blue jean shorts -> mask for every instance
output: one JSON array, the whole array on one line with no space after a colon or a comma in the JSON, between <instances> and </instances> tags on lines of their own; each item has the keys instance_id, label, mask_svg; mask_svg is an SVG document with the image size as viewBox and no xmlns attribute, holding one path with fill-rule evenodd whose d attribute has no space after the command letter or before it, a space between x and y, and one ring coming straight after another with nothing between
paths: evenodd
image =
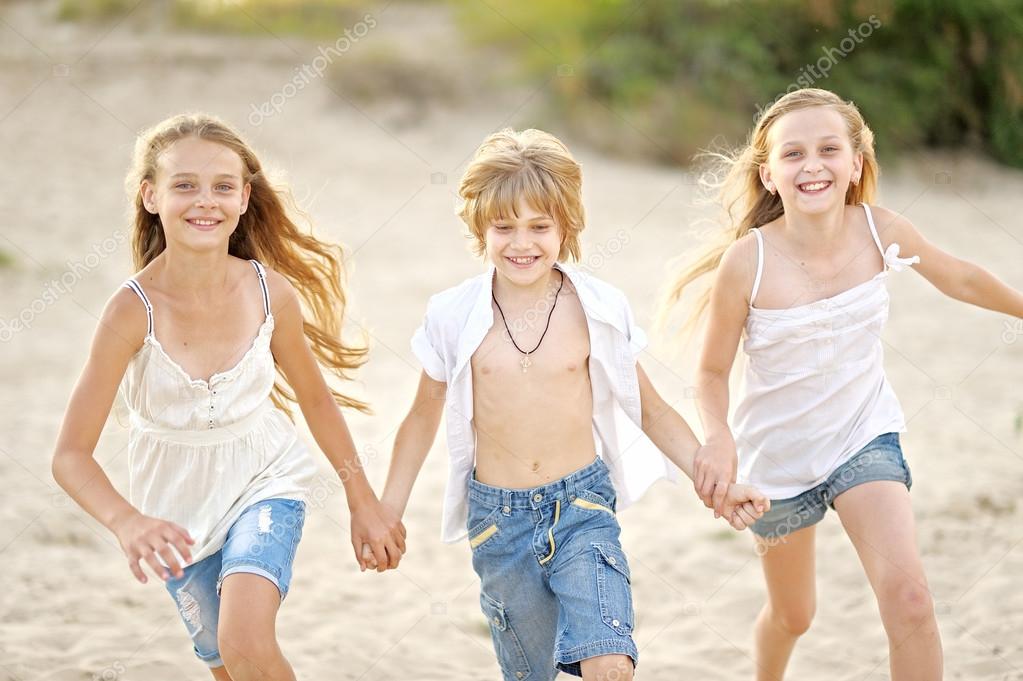
<instances>
[{"instance_id":1,"label":"blue jean shorts","mask_svg":"<svg viewBox=\"0 0 1023 681\"><path fill-rule=\"evenodd\" d=\"M230 529L221 550L185 568L183 577L165 581L166 588L174 599L193 643L196 655L211 668L223 666L217 640L221 585L226 576L236 573L249 573L263 576L277 586L283 600L289 588L295 551L302 534L306 505L301 501L275 498L258 502L246 508Z\"/></svg>"},{"instance_id":2,"label":"blue jean shorts","mask_svg":"<svg viewBox=\"0 0 1023 681\"><path fill-rule=\"evenodd\" d=\"M814 525L823 519L829 507L833 509L835 499L841 494L856 486L869 482L887 480L904 483L908 489L912 484L911 472L903 457L898 434L893 432L880 435L865 446L837 469L822 483L795 497L778 500L771 499L771 509L752 525L751 529L759 537L774 540L782 539L795 531Z\"/></svg>"},{"instance_id":3,"label":"blue jean shorts","mask_svg":"<svg viewBox=\"0 0 1023 681\"><path fill-rule=\"evenodd\" d=\"M552 484L532 489L504 489L470 480L468 532L473 566L481 581L481 609L488 620L498 661L505 681L550 681L559 670L581 677L580 661L600 655L619 654L632 658L624 663L635 666L639 654L632 636L634 621L629 564L619 542L620 528L615 514L616 495L605 464L600 459Z\"/></svg>"}]
</instances>

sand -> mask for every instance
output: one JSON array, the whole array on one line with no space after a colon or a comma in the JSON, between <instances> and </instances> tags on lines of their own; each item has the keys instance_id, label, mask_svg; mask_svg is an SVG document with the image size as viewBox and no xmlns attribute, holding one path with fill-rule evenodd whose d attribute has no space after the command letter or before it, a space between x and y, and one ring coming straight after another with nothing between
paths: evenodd
<instances>
[{"instance_id":1,"label":"sand","mask_svg":"<svg viewBox=\"0 0 1023 681\"><path fill-rule=\"evenodd\" d=\"M393 435L412 398L420 371L407 345L429 295L480 271L452 211L455 184L467 157L486 134L503 126L548 125L536 96L548 79L481 92L472 89L483 77L470 69L448 79L441 65L422 70L441 79L450 103L424 96L352 100L337 83L373 80L373 50L399 49L411 34L449 46L455 35L444 10L401 4L374 9L377 27L334 62L340 80L317 79L285 101L282 111L253 126L252 106L268 100L317 55L317 43L263 36L252 38L164 32L142 13L114 26L58 26L45 17L54 5L11 1L0 6L0 126L4 187L0 194L0 248L14 261L0 269L3 388L0 392L0 473L5 484L0 530L5 587L0 594L0 679L205 679L172 602L158 583L136 584L113 537L69 501L49 476L50 458L65 404L105 300L131 272L121 184L135 131L179 110L209 110L239 124L269 163L282 167L321 234L345 242L351 251L351 330L367 332L373 355L353 388L375 405L375 416L347 415L374 484L382 486ZM903 444L913 475L919 539L945 645L948 679L1023 679L1022 506L1023 444L1013 422L1019 410L1023 331L1004 317L947 300L914 272L891 277L892 319L884 336L887 369L910 422ZM446 466L442 432L414 491L406 518L410 549L397 572L361 575L349 552L347 509L323 457L321 483L298 554L292 591L279 617L279 638L300 679L499 679L467 546L439 543L440 505ZM734 533L704 510L689 486L664 483L622 515L623 542L632 564L642 679L751 679L752 624L765 596L750 535ZM694 244L689 224L697 214L691 177L681 169L625 162L576 145L585 170L585 266L626 291L647 328L668 260ZM1023 288L1023 175L969 155L930 155L886 167L880 204L907 214L935 243ZM797 647L788 678L887 679L887 646L874 599L854 552L832 513L818 529L818 612L813 627ZM640 359L658 387L692 423L696 423L691 392L695 347L660 337ZM95 454L119 488L126 491L127 432L112 415ZM553 125L552 131L572 142L571 128ZM8 325L20 315L29 328L13 332Z\"/></svg>"}]
</instances>

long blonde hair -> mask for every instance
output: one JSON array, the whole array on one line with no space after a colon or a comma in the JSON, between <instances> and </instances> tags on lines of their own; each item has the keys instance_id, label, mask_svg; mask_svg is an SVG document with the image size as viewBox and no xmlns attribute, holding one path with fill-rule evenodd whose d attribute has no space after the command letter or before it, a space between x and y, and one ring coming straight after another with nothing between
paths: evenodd
<instances>
[{"instance_id":1,"label":"long blonde hair","mask_svg":"<svg viewBox=\"0 0 1023 681\"><path fill-rule=\"evenodd\" d=\"M793 91L777 99L759 118L745 145L737 151L729 153L709 153L702 155L711 161L711 167L700 179L701 187L713 196L712 202L722 211L714 239L693 257L686 257L682 266L674 276L663 297L658 317L661 326L688 287L705 275L716 271L726 250L751 230L775 220L785 212L780 196L770 193L761 182L759 167L768 160L770 151L768 137L771 126L782 116L794 111L817 106L828 106L838 112L845 122L854 153L862 153L863 162L859 183L850 183L845 198L845 204L871 203L875 198L879 169L874 152L874 136L857 107L829 91L816 88L806 88ZM699 294L683 328L689 330L699 321L709 304L710 290L708 285Z\"/></svg>"},{"instance_id":2,"label":"long blonde hair","mask_svg":"<svg viewBox=\"0 0 1023 681\"><path fill-rule=\"evenodd\" d=\"M179 139L193 137L218 143L238 154L243 164L243 181L252 186L247 209L241 216L229 243L229 254L242 259L255 259L286 277L298 292L307 311L303 324L305 336L320 365L341 379L349 379L348 373L365 362L368 350L365 345L349 346L340 341L346 300L342 247L320 240L299 228L288 213L300 213L289 189L271 184L254 152L229 125L210 115L199 113L174 116L141 133L136 140L134 160L126 179L126 187L132 199L132 253L136 270L141 270L166 249L166 241L160 218L145 209L140 188L143 181L155 182L157 162L161 153ZM274 404L291 415L290 403L297 402L294 392L277 365L278 377L271 395ZM368 412L368 404L330 388L337 405Z\"/></svg>"}]
</instances>

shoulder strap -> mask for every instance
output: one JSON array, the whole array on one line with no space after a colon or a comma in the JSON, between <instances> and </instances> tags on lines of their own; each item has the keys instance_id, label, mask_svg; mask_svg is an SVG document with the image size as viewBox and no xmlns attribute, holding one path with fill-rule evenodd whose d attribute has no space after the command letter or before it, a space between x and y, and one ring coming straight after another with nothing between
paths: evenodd
<instances>
[{"instance_id":1,"label":"shoulder strap","mask_svg":"<svg viewBox=\"0 0 1023 681\"><path fill-rule=\"evenodd\" d=\"M861 204L864 209L873 240L877 246L879 251L884 259L884 249L878 235L875 223L874 222L870 208L866 203Z\"/></svg>"},{"instance_id":2,"label":"shoulder strap","mask_svg":"<svg viewBox=\"0 0 1023 681\"><path fill-rule=\"evenodd\" d=\"M268 289L266 282L266 275L265 270L261 263L254 259L253 258L250 262L256 270L258 276L262 294L264 307L264 314L269 317L271 314L270 301Z\"/></svg>"},{"instance_id":3,"label":"shoulder strap","mask_svg":"<svg viewBox=\"0 0 1023 681\"><path fill-rule=\"evenodd\" d=\"M130 279L125 282L123 286L128 288L135 292L143 303L146 309L147 319L147 336L152 336L154 331L154 327L152 310L152 306L148 298L139 284L134 279Z\"/></svg>"},{"instance_id":4,"label":"shoulder strap","mask_svg":"<svg viewBox=\"0 0 1023 681\"><path fill-rule=\"evenodd\" d=\"M749 305L752 307L760 286L763 271L764 259L764 247L763 238L759 228L752 228L751 231L755 234L757 242L757 268L755 278L750 297Z\"/></svg>"}]
</instances>

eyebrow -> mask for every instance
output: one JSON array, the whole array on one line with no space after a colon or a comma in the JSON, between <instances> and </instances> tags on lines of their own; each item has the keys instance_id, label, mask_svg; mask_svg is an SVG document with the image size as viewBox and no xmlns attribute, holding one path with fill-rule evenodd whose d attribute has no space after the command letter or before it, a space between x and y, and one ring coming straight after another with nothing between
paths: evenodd
<instances>
[{"instance_id":1,"label":"eyebrow","mask_svg":"<svg viewBox=\"0 0 1023 681\"><path fill-rule=\"evenodd\" d=\"M818 138L818 141L823 141L835 139L840 140L842 139L840 135L835 134L831 134ZM790 140L785 142L781 146L783 147L797 145L801 144L802 142L798 140Z\"/></svg>"},{"instance_id":2,"label":"eyebrow","mask_svg":"<svg viewBox=\"0 0 1023 681\"><path fill-rule=\"evenodd\" d=\"M184 172L172 175L170 179L183 178L188 178L197 177L199 173L189 172ZM216 179L226 178L231 179L235 179L237 180L241 178L234 174L226 173L222 173L215 176Z\"/></svg>"}]
</instances>

